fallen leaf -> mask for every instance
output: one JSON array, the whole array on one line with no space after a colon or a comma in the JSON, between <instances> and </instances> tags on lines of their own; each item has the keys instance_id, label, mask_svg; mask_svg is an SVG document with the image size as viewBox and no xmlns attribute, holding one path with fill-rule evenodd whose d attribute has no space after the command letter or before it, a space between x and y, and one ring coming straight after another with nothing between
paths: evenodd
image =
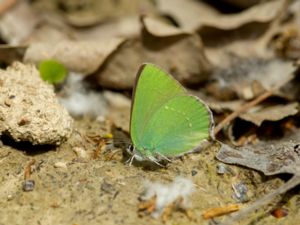
<instances>
[{"instance_id":1,"label":"fallen leaf","mask_svg":"<svg viewBox=\"0 0 300 225\"><path fill-rule=\"evenodd\" d=\"M93 41L62 41L54 45L54 44L50 42L44 43L32 43L28 48L26 52L24 57L24 61L38 64L42 61L48 59L54 59L60 62L66 66L70 71L80 72L84 74L90 74L97 70L101 64L105 61L108 56L113 53L124 40L120 38L107 39L109 40L99 42Z\"/></svg>"},{"instance_id":2,"label":"fallen leaf","mask_svg":"<svg viewBox=\"0 0 300 225\"><path fill-rule=\"evenodd\" d=\"M62 41L69 40L73 39L70 37L74 36L72 30L63 25L54 25L44 22L44 23L37 27L26 40L26 42L28 45L32 43L54 43L56 44Z\"/></svg>"},{"instance_id":3,"label":"fallen leaf","mask_svg":"<svg viewBox=\"0 0 300 225\"><path fill-rule=\"evenodd\" d=\"M255 107L252 108L250 112L242 114L239 117L244 120L251 122L258 126L260 126L261 125L263 121L278 121L286 117L294 115L298 113L299 111L299 104L295 102L284 105L281 104L270 106L265 107L262 105Z\"/></svg>"},{"instance_id":4,"label":"fallen leaf","mask_svg":"<svg viewBox=\"0 0 300 225\"><path fill-rule=\"evenodd\" d=\"M267 176L285 173L291 174L294 176L284 184L274 191L264 196L239 212L238 213L222 222L223 225L230 225L235 223L255 210L267 204L277 196L286 192L300 184L300 134L299 129L297 131L281 139L273 141L268 141L260 142L255 145L251 145L244 147L236 148L232 148L227 145L222 144L219 152L216 157L223 162L231 164L235 164L244 166L261 171Z\"/></svg>"},{"instance_id":5,"label":"fallen leaf","mask_svg":"<svg viewBox=\"0 0 300 225\"><path fill-rule=\"evenodd\" d=\"M192 34L188 34L184 31L180 32L174 30L177 28L170 27L167 32L160 32L160 36L156 36L154 33L150 33L153 28L153 24L157 27L162 27L164 30L167 25L159 21L153 21L149 18L142 18L143 26L141 38L139 38L128 40L119 47L111 56L100 68L95 75L100 85L108 88L119 89L131 89L134 83L137 69L143 62L150 62L158 65L173 75L179 81L186 85L190 85L205 81L208 77L211 68L210 64L203 53L201 41L197 35ZM150 23L151 27L147 27ZM162 36L163 33L167 36Z\"/></svg>"},{"instance_id":6,"label":"fallen leaf","mask_svg":"<svg viewBox=\"0 0 300 225\"><path fill-rule=\"evenodd\" d=\"M285 0L280 0L270 1L256 5L239 13L231 14L221 14L211 7L201 2L193 0L185 1L180 0L170 1L159 1L158 8L168 15L175 19L181 28L186 31L194 31L198 30L204 43L204 51L209 61L216 68L230 68L234 62L234 57L243 58L262 58L269 59L274 56L274 52L269 47L269 43L272 38L278 31L282 27L283 13L287 6Z\"/></svg>"},{"instance_id":7,"label":"fallen leaf","mask_svg":"<svg viewBox=\"0 0 300 225\"><path fill-rule=\"evenodd\" d=\"M155 19L151 17L147 16L149 17L143 17L142 19L144 24L144 28L148 31L148 33L153 35L154 36L158 37L175 36L185 34L191 34L191 32L185 32L185 31L174 26L170 26L169 24L164 23L157 18L158 19Z\"/></svg>"},{"instance_id":8,"label":"fallen leaf","mask_svg":"<svg viewBox=\"0 0 300 225\"><path fill-rule=\"evenodd\" d=\"M299 129L291 135L281 139L273 141L262 141L257 144L253 145L244 146L244 147L233 148L227 145L222 144L219 152L216 158L225 163L242 165L250 168L258 170L262 172L266 175L272 175L284 173L296 174L300 173L300 131Z\"/></svg>"},{"instance_id":9,"label":"fallen leaf","mask_svg":"<svg viewBox=\"0 0 300 225\"><path fill-rule=\"evenodd\" d=\"M85 29L76 28L72 29L74 30L74 37L78 40L93 40L106 39L118 37L126 38L131 38L138 37L140 33L141 25L139 21L139 16L127 16L129 17L124 17L120 19L116 20L109 21L105 23L90 27L86 27Z\"/></svg>"},{"instance_id":10,"label":"fallen leaf","mask_svg":"<svg viewBox=\"0 0 300 225\"><path fill-rule=\"evenodd\" d=\"M123 17L134 15L138 15L142 13L145 13L154 11L154 6L153 1L149 0L144 1L134 0L121 0L117 1L103 0L101 1L85 1L84 3L80 1L76 2L72 1L63 1L62 3L64 8L67 9L64 13L65 17L69 24L74 26L81 27L91 26L101 22L103 22Z\"/></svg>"},{"instance_id":11,"label":"fallen leaf","mask_svg":"<svg viewBox=\"0 0 300 225\"><path fill-rule=\"evenodd\" d=\"M158 0L158 9L165 14L173 16L178 23L182 28L186 30L193 31L200 30L206 27L211 27L220 29L224 30L235 29L246 24L251 23L264 23L269 22L277 16L281 11L285 2L284 0L275 0L256 5L239 13L228 15L223 15L219 13L214 9L202 2L193 0Z\"/></svg>"}]
</instances>

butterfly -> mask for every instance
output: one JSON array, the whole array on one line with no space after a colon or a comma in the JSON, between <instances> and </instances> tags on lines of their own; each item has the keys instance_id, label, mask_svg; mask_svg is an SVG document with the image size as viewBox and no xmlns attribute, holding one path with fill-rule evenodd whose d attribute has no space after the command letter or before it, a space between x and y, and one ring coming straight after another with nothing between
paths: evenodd
<instances>
[{"instance_id":1,"label":"butterfly","mask_svg":"<svg viewBox=\"0 0 300 225\"><path fill-rule=\"evenodd\" d=\"M213 118L212 113L206 104L201 100L195 96L188 94L182 85L170 75L155 65L151 64L143 64L140 68L137 75L133 93L133 98L131 107L130 128L130 134L132 145L129 151L132 155L130 162L131 165L133 159L140 161L146 160L154 162L159 165L161 165L159 162L163 159L170 161L169 157L176 157L194 151L203 142L213 137L212 131L213 127Z\"/></svg>"}]
</instances>

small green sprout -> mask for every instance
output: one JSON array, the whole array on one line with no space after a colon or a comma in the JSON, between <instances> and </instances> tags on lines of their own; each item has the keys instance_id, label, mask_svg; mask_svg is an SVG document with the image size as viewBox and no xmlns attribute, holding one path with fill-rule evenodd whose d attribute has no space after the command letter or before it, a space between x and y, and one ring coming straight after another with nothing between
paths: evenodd
<instances>
[{"instance_id":1,"label":"small green sprout","mask_svg":"<svg viewBox=\"0 0 300 225\"><path fill-rule=\"evenodd\" d=\"M51 59L47 60L45 60L40 63L39 66L39 71L41 76L43 80L48 82L52 84L58 84L63 82L66 77L67 73L67 70L65 66L59 62L55 60Z\"/></svg>"}]
</instances>

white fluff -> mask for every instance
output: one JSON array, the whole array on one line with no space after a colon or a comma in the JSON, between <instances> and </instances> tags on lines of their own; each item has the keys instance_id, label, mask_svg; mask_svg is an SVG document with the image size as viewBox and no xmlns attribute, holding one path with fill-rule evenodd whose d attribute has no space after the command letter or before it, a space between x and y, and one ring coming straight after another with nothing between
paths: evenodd
<instances>
[{"instance_id":1,"label":"white fluff","mask_svg":"<svg viewBox=\"0 0 300 225\"><path fill-rule=\"evenodd\" d=\"M152 215L156 217L160 216L163 211L165 207L171 204L180 197L184 198L183 199L182 205L183 207L187 207L189 202L188 199L189 195L194 191L194 186L193 182L189 179L181 177L177 177L172 183L168 184L164 184L157 182L146 182L145 187L145 193L142 198L143 200L147 200L155 196L156 196L156 208Z\"/></svg>"},{"instance_id":2,"label":"white fluff","mask_svg":"<svg viewBox=\"0 0 300 225\"><path fill-rule=\"evenodd\" d=\"M76 116L88 115L96 117L99 116L104 116L106 107L106 102L101 93L94 91L90 89L85 85L83 80L84 76L81 74L73 73L71 72L68 77L65 89L66 95L60 98L60 102L65 106L71 115Z\"/></svg>"}]
</instances>

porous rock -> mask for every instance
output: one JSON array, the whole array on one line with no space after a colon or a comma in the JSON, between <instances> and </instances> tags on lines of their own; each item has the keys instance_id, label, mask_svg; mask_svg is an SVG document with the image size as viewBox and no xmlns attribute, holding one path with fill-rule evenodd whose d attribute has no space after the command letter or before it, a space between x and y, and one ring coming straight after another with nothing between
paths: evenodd
<instances>
[{"instance_id":1,"label":"porous rock","mask_svg":"<svg viewBox=\"0 0 300 225\"><path fill-rule=\"evenodd\" d=\"M54 90L52 85L46 83L41 79L38 71L34 65L28 65L17 62L5 70L0 70L0 135L6 134L16 141L28 141L34 144L54 144L58 145L68 138L71 134L73 121L64 107L60 105L55 95Z\"/></svg>"}]
</instances>

